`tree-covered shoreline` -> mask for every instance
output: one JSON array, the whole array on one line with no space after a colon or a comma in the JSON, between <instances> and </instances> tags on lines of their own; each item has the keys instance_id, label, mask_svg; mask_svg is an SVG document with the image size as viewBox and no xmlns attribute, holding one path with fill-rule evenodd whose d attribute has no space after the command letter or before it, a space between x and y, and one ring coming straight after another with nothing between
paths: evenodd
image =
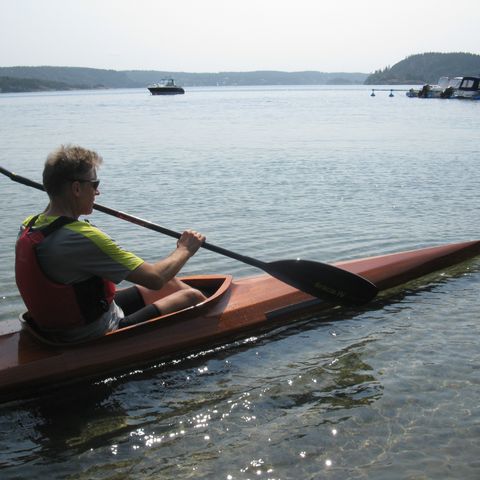
<instances>
[{"instance_id":1,"label":"tree-covered shoreline","mask_svg":"<svg viewBox=\"0 0 480 480\"><path fill-rule=\"evenodd\" d=\"M60 91L77 89L83 87L70 85L65 83L53 81L24 78L19 78L4 76L0 76L0 92L5 93L18 93L25 92L48 91Z\"/></svg>"},{"instance_id":2,"label":"tree-covered shoreline","mask_svg":"<svg viewBox=\"0 0 480 480\"><path fill-rule=\"evenodd\" d=\"M0 67L0 89L5 92L82 89L113 88L141 88L165 78L174 78L178 84L185 86L239 86L272 85L342 85L363 84L368 75L363 73L334 72L330 73L309 71L303 72L262 71L246 72L192 73L180 72L131 70L121 71L74 67L64 67L44 66L42 67Z\"/></svg>"},{"instance_id":3,"label":"tree-covered shoreline","mask_svg":"<svg viewBox=\"0 0 480 480\"><path fill-rule=\"evenodd\" d=\"M356 72L322 72L314 71L294 72L270 71L197 73L145 70L127 70L121 71L90 68L51 66L37 66L0 67L0 93L83 89L128 88L143 88L164 78L174 78L177 83L186 87L199 86L253 86L288 85L404 85L436 83L441 76L480 76L480 55L460 52L456 53L438 53L432 52L412 55L397 63L369 74Z\"/></svg>"},{"instance_id":4,"label":"tree-covered shoreline","mask_svg":"<svg viewBox=\"0 0 480 480\"><path fill-rule=\"evenodd\" d=\"M480 76L480 55L459 52L457 53L441 53L431 52L410 56L392 66L376 71L366 79L365 84L370 85L389 85L432 84L437 83L438 79L443 76L451 77L462 76Z\"/></svg>"}]
</instances>

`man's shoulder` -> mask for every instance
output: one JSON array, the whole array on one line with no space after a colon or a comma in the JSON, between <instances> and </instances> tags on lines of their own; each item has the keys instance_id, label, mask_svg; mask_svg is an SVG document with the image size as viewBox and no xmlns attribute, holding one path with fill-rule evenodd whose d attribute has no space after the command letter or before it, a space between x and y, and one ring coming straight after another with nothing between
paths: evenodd
<instances>
[{"instance_id":1,"label":"man's shoulder","mask_svg":"<svg viewBox=\"0 0 480 480\"><path fill-rule=\"evenodd\" d=\"M34 225L30 225L35 229L41 229L47 227L55 221L61 217L54 215L47 215L43 213L32 215L25 218L22 223L22 227L26 227L35 219ZM71 219L70 223L83 223L76 220Z\"/></svg>"},{"instance_id":2,"label":"man's shoulder","mask_svg":"<svg viewBox=\"0 0 480 480\"><path fill-rule=\"evenodd\" d=\"M132 261L136 264L144 261L134 254L125 250L121 247L108 235L103 231L89 222L84 220L85 221L77 221L65 226L66 229L75 234L90 242L100 249L106 255L122 263L126 262L128 263Z\"/></svg>"},{"instance_id":3,"label":"man's shoulder","mask_svg":"<svg viewBox=\"0 0 480 480\"><path fill-rule=\"evenodd\" d=\"M65 228L82 235L88 237L97 237L109 239L111 238L108 235L100 229L92 224L87 220L76 220L66 225L65 224Z\"/></svg>"},{"instance_id":4,"label":"man's shoulder","mask_svg":"<svg viewBox=\"0 0 480 480\"><path fill-rule=\"evenodd\" d=\"M35 223L35 227L39 226L39 217L40 219L41 215L37 214L33 214L26 217L22 222L22 227L26 227L31 223L34 218L36 218ZM40 225L40 226L44 226L45 225Z\"/></svg>"}]
</instances>

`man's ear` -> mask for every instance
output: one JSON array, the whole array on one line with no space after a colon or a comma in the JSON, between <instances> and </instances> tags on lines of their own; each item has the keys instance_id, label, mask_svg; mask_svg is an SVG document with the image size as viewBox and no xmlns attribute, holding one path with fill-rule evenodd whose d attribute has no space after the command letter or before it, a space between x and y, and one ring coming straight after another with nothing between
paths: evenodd
<instances>
[{"instance_id":1,"label":"man's ear","mask_svg":"<svg viewBox=\"0 0 480 480\"><path fill-rule=\"evenodd\" d=\"M81 189L80 182L76 181L72 181L70 185L71 192L75 197L79 197L81 193Z\"/></svg>"}]
</instances>

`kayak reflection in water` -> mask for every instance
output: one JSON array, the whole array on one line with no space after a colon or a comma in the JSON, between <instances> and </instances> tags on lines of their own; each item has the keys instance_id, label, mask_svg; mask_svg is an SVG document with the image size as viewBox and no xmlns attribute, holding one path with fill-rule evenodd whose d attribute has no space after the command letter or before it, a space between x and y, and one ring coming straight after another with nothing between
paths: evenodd
<instances>
[{"instance_id":1,"label":"kayak reflection in water","mask_svg":"<svg viewBox=\"0 0 480 480\"><path fill-rule=\"evenodd\" d=\"M80 215L92 214L95 197L100 194L97 171L103 160L96 152L77 146L65 145L48 155L43 172L43 183L50 201L44 212L24 219L17 241L15 268L17 285L29 312L30 320L46 338L63 342L76 342L98 337L109 331L134 324L200 303L206 299L200 291L192 288L175 277L191 256L195 254L205 240L205 236L193 230L183 232L174 251L165 258L155 263L148 263L136 255L121 248L106 234L85 220L79 220ZM126 279L136 285L118 291L115 285Z\"/></svg>"}]
</instances>

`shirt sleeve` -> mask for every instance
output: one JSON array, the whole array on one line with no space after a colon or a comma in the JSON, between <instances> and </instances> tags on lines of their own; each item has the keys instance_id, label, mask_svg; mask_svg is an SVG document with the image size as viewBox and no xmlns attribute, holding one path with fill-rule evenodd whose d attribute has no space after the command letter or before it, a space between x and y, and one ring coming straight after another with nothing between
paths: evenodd
<instances>
[{"instance_id":1,"label":"shirt sleeve","mask_svg":"<svg viewBox=\"0 0 480 480\"><path fill-rule=\"evenodd\" d=\"M84 221L78 221L70 223L44 240L45 246L38 254L39 261L46 272L55 281L68 284L80 282L92 276L96 276L107 279L115 283L120 283L134 270L144 263L144 260L132 253L123 249L107 235L99 229Z\"/></svg>"},{"instance_id":2,"label":"shirt sleeve","mask_svg":"<svg viewBox=\"0 0 480 480\"><path fill-rule=\"evenodd\" d=\"M92 274L112 281L118 283L125 279L130 272L134 270L144 262L141 258L130 252L123 249L107 235L102 231L86 222L75 222L72 226L73 230L79 233L79 238L85 238L89 240L86 247L86 254L81 260L82 269L88 274Z\"/></svg>"}]
</instances>

